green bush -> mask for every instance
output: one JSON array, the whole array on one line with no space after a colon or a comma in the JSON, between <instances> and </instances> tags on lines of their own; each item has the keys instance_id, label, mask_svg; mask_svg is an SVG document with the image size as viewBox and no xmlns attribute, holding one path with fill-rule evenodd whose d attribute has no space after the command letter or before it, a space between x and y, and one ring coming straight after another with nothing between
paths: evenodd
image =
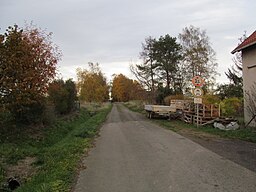
<instances>
[{"instance_id":1,"label":"green bush","mask_svg":"<svg viewBox=\"0 0 256 192\"><path fill-rule=\"evenodd\" d=\"M53 103L55 107L55 111L60 114L65 114L69 113L73 110L74 110L76 106L75 103L77 99L77 95L75 83L70 79L64 82L62 79L60 79L52 82L49 86L48 95L49 93L49 100Z\"/></svg>"},{"instance_id":2,"label":"green bush","mask_svg":"<svg viewBox=\"0 0 256 192\"><path fill-rule=\"evenodd\" d=\"M19 122L28 124L37 123L42 121L42 115L45 109L45 103L43 97L42 99L29 104L24 104L13 106L10 110L14 117L17 123L18 122Z\"/></svg>"},{"instance_id":3,"label":"green bush","mask_svg":"<svg viewBox=\"0 0 256 192\"><path fill-rule=\"evenodd\" d=\"M55 113L54 108L53 106L47 105L45 110L42 116L42 123L45 125L49 125L47 126L52 125L56 122L56 117Z\"/></svg>"},{"instance_id":4,"label":"green bush","mask_svg":"<svg viewBox=\"0 0 256 192\"><path fill-rule=\"evenodd\" d=\"M2 125L12 120L12 116L10 112L6 110L2 109L0 109L0 126L2 123Z\"/></svg>"},{"instance_id":5,"label":"green bush","mask_svg":"<svg viewBox=\"0 0 256 192\"><path fill-rule=\"evenodd\" d=\"M231 97L233 98L227 98L222 101L221 101L220 105L221 103L221 111L224 116L239 116L241 109L243 106L242 107L242 103L241 99L240 99L236 97Z\"/></svg>"},{"instance_id":6,"label":"green bush","mask_svg":"<svg viewBox=\"0 0 256 192\"><path fill-rule=\"evenodd\" d=\"M18 123L22 123L26 124L37 123L42 121L42 114L44 113L45 107L45 103L44 98L41 98L41 100L35 101L28 104L20 104L14 105L10 107L7 109L0 109L0 125L5 125L9 123L14 121L14 120Z\"/></svg>"}]
</instances>

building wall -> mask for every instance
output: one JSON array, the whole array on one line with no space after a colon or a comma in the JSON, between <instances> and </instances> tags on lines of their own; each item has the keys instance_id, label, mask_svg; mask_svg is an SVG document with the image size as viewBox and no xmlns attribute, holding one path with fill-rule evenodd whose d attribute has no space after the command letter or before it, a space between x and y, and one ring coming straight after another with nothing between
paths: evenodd
<instances>
[{"instance_id":1,"label":"building wall","mask_svg":"<svg viewBox=\"0 0 256 192\"><path fill-rule=\"evenodd\" d=\"M252 46L252 47L245 49L242 52L243 71L243 80L244 96L245 100L244 101L245 105L244 112L245 118L245 122L246 124L251 120L252 116L248 111L247 109L249 104L247 93L251 91L253 84L256 88L256 46ZM252 126L256 126L256 120L255 120L249 125ZM255 106L256 104L256 100L254 100Z\"/></svg>"}]
</instances>

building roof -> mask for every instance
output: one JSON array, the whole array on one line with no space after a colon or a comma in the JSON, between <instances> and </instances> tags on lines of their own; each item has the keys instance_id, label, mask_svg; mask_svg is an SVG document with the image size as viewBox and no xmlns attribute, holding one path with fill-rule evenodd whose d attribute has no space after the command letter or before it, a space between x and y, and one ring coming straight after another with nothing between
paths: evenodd
<instances>
[{"instance_id":1,"label":"building roof","mask_svg":"<svg viewBox=\"0 0 256 192\"><path fill-rule=\"evenodd\" d=\"M233 54L242 50L255 44L256 44L256 31L255 31L247 38L239 45L231 52Z\"/></svg>"}]
</instances>

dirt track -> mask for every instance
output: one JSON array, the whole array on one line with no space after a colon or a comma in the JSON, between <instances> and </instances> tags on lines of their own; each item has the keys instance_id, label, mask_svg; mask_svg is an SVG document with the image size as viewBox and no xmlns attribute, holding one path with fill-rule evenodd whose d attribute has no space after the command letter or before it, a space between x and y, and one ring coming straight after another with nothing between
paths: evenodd
<instances>
[{"instance_id":1,"label":"dirt track","mask_svg":"<svg viewBox=\"0 0 256 192\"><path fill-rule=\"evenodd\" d=\"M149 192L188 192L208 192L217 191L234 192L243 191L250 192L255 192L256 184L256 173L237 164L217 154L186 138L171 131L162 128L148 121L142 116L136 113L131 112L119 104L115 104L109 116L107 121L101 129L101 136L97 139L95 148L91 150L88 157L83 161L87 169L81 170L75 190L75 192Z\"/></svg>"}]
</instances>

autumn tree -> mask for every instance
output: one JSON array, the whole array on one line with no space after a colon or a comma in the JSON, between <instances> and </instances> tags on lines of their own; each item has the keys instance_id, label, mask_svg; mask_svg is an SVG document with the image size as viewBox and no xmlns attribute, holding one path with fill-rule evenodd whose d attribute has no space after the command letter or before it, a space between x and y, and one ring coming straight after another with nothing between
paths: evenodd
<instances>
[{"instance_id":1,"label":"autumn tree","mask_svg":"<svg viewBox=\"0 0 256 192\"><path fill-rule=\"evenodd\" d=\"M202 30L193 26L189 26L191 27L185 27L182 32L182 33L179 34L179 39L182 46L183 56L184 71L182 73L186 78L187 83L189 84L194 76L198 75L205 79L207 83L208 84L214 82L217 73L216 71L217 65L215 56L216 54L212 47L211 46L209 38L207 35L205 30Z\"/></svg>"},{"instance_id":2,"label":"autumn tree","mask_svg":"<svg viewBox=\"0 0 256 192\"><path fill-rule=\"evenodd\" d=\"M114 101L123 102L131 100L135 100L142 99L144 95L144 90L139 82L130 79L122 74L118 74L120 75L115 75L113 80L112 87L112 96Z\"/></svg>"},{"instance_id":3,"label":"autumn tree","mask_svg":"<svg viewBox=\"0 0 256 192\"><path fill-rule=\"evenodd\" d=\"M44 97L47 92L48 84L54 77L56 72L56 65L61 56L60 52L55 44L53 44L51 40L51 33L48 33L34 26L28 26L23 29L19 28L17 25L8 28L4 34L0 36L0 89L1 105L8 109L17 121L32 122L40 118L44 108Z\"/></svg>"},{"instance_id":4,"label":"autumn tree","mask_svg":"<svg viewBox=\"0 0 256 192\"><path fill-rule=\"evenodd\" d=\"M136 80L132 80L131 92L131 96L130 99L133 100L141 100L145 99L146 93L146 92L142 85Z\"/></svg>"},{"instance_id":5,"label":"autumn tree","mask_svg":"<svg viewBox=\"0 0 256 192\"><path fill-rule=\"evenodd\" d=\"M127 77L122 74L118 74L120 75L115 75L112 84L112 96L114 101L119 101L117 102L124 101L128 101L129 99L129 93L128 89L130 89L130 85L129 80Z\"/></svg>"},{"instance_id":6,"label":"autumn tree","mask_svg":"<svg viewBox=\"0 0 256 192\"><path fill-rule=\"evenodd\" d=\"M95 64L90 62L89 64L88 62L89 68L90 69L84 69L78 68L77 70L78 88L80 96L80 100L88 102L103 102L108 100L109 96L109 92L108 90L109 88L107 84L106 78L101 71L101 70L98 63Z\"/></svg>"},{"instance_id":7,"label":"autumn tree","mask_svg":"<svg viewBox=\"0 0 256 192\"><path fill-rule=\"evenodd\" d=\"M56 112L60 114L66 114L71 112L75 107L75 103L77 99L77 94L75 82L70 79L64 82L64 80L60 79L56 80L54 80L54 81L50 83L48 91L49 99L54 105L55 109Z\"/></svg>"}]
</instances>

